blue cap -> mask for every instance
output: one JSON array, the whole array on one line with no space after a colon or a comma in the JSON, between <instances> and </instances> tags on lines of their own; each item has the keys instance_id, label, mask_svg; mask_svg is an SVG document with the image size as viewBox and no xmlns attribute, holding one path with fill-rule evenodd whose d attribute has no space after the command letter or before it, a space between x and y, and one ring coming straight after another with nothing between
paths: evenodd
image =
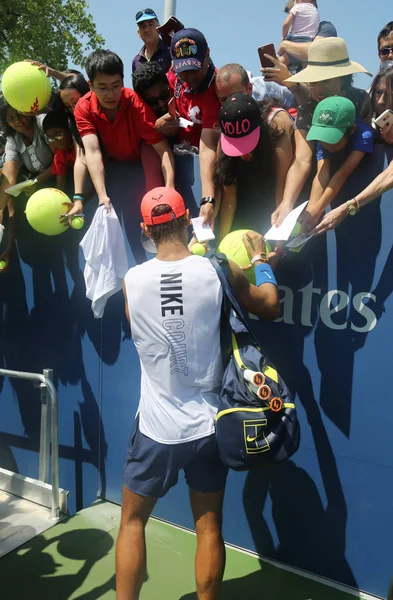
<instances>
[{"instance_id":1,"label":"blue cap","mask_svg":"<svg viewBox=\"0 0 393 600\"><path fill-rule=\"evenodd\" d=\"M173 60L173 66L175 73L180 73L187 70L200 70L205 59L208 48L207 42L203 34L198 30L190 28L184 28L173 35L171 42L171 56Z\"/></svg>"},{"instance_id":2,"label":"blue cap","mask_svg":"<svg viewBox=\"0 0 393 600\"><path fill-rule=\"evenodd\" d=\"M136 13L136 24L138 24L144 21L149 20L156 19L158 22L158 18L154 10L150 8L146 8Z\"/></svg>"}]
</instances>

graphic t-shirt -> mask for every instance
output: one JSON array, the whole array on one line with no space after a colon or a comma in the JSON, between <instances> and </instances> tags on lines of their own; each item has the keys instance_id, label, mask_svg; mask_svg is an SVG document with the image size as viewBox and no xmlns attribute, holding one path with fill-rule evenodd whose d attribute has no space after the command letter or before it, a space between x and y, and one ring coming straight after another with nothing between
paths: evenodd
<instances>
[{"instance_id":1,"label":"graphic t-shirt","mask_svg":"<svg viewBox=\"0 0 393 600\"><path fill-rule=\"evenodd\" d=\"M176 104L176 109L180 116L192 122L194 124L185 128L180 128L177 140L178 144L186 140L193 146L199 148L199 145L202 129L212 129L218 126L218 115L221 107L215 91L215 81L216 71L213 75L206 90L205 91L195 92L179 79L174 72L170 71L167 76L171 91L175 98Z\"/></svg>"},{"instance_id":2,"label":"graphic t-shirt","mask_svg":"<svg viewBox=\"0 0 393 600\"><path fill-rule=\"evenodd\" d=\"M131 326L132 337L139 355L141 367L141 386L139 410L139 426L142 433L160 443L173 444L197 439L213 434L223 372L220 342L220 319L222 300L222 288L215 270L207 258L196 256L190 256L182 260L170 262L153 259L130 269L126 275L125 280Z\"/></svg>"}]
</instances>

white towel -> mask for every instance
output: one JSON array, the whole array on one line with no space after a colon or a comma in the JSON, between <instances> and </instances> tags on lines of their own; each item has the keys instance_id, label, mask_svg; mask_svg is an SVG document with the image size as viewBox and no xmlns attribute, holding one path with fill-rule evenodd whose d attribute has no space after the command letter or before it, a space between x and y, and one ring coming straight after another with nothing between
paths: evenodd
<instances>
[{"instance_id":1,"label":"white towel","mask_svg":"<svg viewBox=\"0 0 393 600\"><path fill-rule=\"evenodd\" d=\"M109 214L103 205L98 207L92 222L88 230L80 243L86 263L84 271L84 276L86 288L86 295L92 302L92 309L95 318L101 318L108 298L121 289L123 279L128 269L127 256L123 232L115 211L112 206Z\"/></svg>"}]
</instances>

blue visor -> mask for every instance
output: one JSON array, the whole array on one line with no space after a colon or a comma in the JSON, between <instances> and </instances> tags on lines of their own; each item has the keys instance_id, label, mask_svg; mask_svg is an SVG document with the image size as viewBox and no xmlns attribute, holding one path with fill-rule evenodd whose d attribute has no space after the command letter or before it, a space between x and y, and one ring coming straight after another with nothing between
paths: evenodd
<instances>
[{"instance_id":1,"label":"blue visor","mask_svg":"<svg viewBox=\"0 0 393 600\"><path fill-rule=\"evenodd\" d=\"M136 19L136 24L138 24L142 22L147 20L151 20L155 19L158 20L158 18L156 14L152 10L150 11L149 9L149 12L141 11L142 14L138 13L137 12Z\"/></svg>"}]
</instances>

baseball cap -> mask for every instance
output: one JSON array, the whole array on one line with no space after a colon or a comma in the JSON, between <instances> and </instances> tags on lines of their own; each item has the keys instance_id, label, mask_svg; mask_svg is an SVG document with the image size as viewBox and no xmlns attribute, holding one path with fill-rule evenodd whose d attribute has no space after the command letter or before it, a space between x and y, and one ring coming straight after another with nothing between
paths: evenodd
<instances>
[{"instance_id":1,"label":"baseball cap","mask_svg":"<svg viewBox=\"0 0 393 600\"><path fill-rule=\"evenodd\" d=\"M356 117L356 108L352 101L346 98L338 96L334 96L325 99L318 104L314 112L312 122L312 126L307 136L307 141L316 140L330 144L336 144L342 139L348 128L354 125Z\"/></svg>"},{"instance_id":2,"label":"baseball cap","mask_svg":"<svg viewBox=\"0 0 393 600\"><path fill-rule=\"evenodd\" d=\"M184 28L173 35L171 42L171 46L170 50L173 61L173 66L175 73L180 73L187 70L200 70L205 59L208 48L207 42L204 36L199 30L190 28Z\"/></svg>"},{"instance_id":3,"label":"baseball cap","mask_svg":"<svg viewBox=\"0 0 393 600\"><path fill-rule=\"evenodd\" d=\"M177 191L172 188L166 187L157 187L146 193L141 202L141 212L144 223L149 226L161 224L178 218L184 215L186 211L186 209L183 198ZM170 212L157 216L152 217L152 212L154 208L161 205L167 205L172 209Z\"/></svg>"},{"instance_id":4,"label":"baseball cap","mask_svg":"<svg viewBox=\"0 0 393 600\"><path fill-rule=\"evenodd\" d=\"M242 93L235 93L227 99L221 108L219 114L219 122L221 130L221 147L224 154L234 157L242 156L253 151L259 142L260 134L261 115L259 105L252 97Z\"/></svg>"},{"instance_id":5,"label":"baseball cap","mask_svg":"<svg viewBox=\"0 0 393 600\"><path fill-rule=\"evenodd\" d=\"M158 18L154 10L150 8L146 8L136 13L136 24L143 22L143 21L155 19L158 21Z\"/></svg>"}]
</instances>

